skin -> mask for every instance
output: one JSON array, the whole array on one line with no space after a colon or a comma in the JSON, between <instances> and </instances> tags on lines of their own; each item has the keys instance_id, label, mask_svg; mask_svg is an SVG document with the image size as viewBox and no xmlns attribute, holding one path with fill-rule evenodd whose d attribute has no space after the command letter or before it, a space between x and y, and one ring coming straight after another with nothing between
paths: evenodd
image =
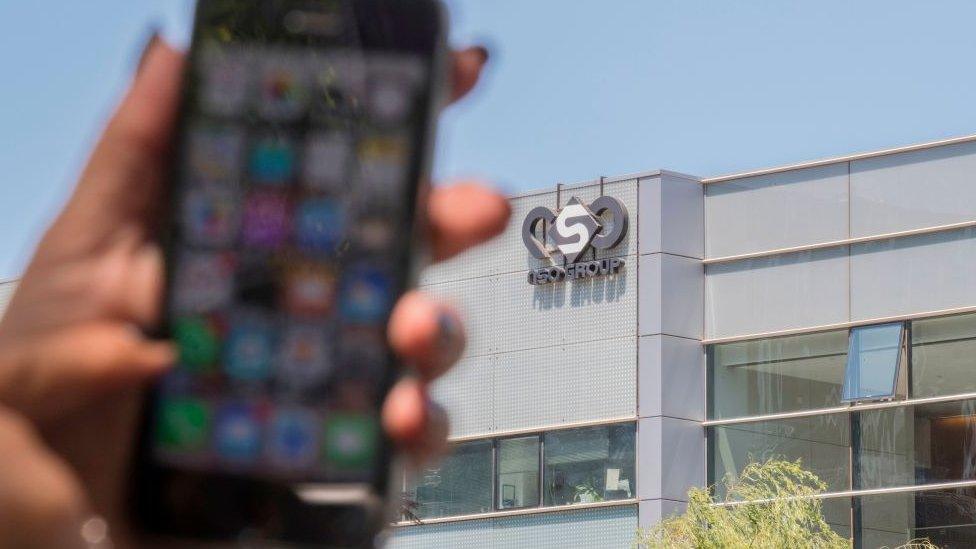
<instances>
[{"instance_id":1,"label":"skin","mask_svg":"<svg viewBox=\"0 0 976 549\"><path fill-rule=\"evenodd\" d=\"M127 464L131 461L139 407L146 386L174 363L173 345L143 336L159 319L162 297L163 255L155 239L170 147L184 67L184 55L156 40L148 48L131 88L104 132L70 200L42 239L0 326L0 545L7 547L81 547L79 527L94 512L107 518L117 545L136 546L125 519L124 500ZM414 374L395 387L382 409L386 432L414 459L421 462L445 447L446 415L427 398L427 384L450 368L463 351L464 338L458 313L418 292L410 292L395 306L389 329L390 343ZM510 214L508 202L498 194L471 182L435 188L426 199L431 246L436 260L444 260L501 232ZM453 53L453 99L458 100L474 87L487 56L482 48L472 48Z\"/></svg>"}]
</instances>

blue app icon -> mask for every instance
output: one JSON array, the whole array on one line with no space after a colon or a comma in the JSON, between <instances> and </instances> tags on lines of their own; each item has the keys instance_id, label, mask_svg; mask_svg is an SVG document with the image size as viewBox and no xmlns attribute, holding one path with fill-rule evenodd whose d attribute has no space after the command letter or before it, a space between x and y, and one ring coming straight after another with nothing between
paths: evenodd
<instances>
[{"instance_id":1,"label":"blue app icon","mask_svg":"<svg viewBox=\"0 0 976 549\"><path fill-rule=\"evenodd\" d=\"M257 460L261 452L262 442L261 413L256 405L240 403L233 403L225 405L218 410L215 426L215 448L219 458L230 463L243 464L251 463Z\"/></svg>"},{"instance_id":2,"label":"blue app icon","mask_svg":"<svg viewBox=\"0 0 976 549\"><path fill-rule=\"evenodd\" d=\"M307 199L299 205L295 214L295 233L298 245L304 249L326 253L336 252L344 235L344 221L343 210L337 201L323 198Z\"/></svg>"},{"instance_id":3,"label":"blue app icon","mask_svg":"<svg viewBox=\"0 0 976 549\"><path fill-rule=\"evenodd\" d=\"M268 137L259 141L253 149L250 160L250 175L256 183L267 185L283 185L288 183L294 175L296 166L296 152L293 144L287 139L272 137Z\"/></svg>"},{"instance_id":4,"label":"blue app icon","mask_svg":"<svg viewBox=\"0 0 976 549\"><path fill-rule=\"evenodd\" d=\"M345 321L352 324L375 324L384 322L390 310L392 298L392 281L383 270L367 266L352 267L344 274L340 287L340 311Z\"/></svg>"},{"instance_id":5,"label":"blue app icon","mask_svg":"<svg viewBox=\"0 0 976 549\"><path fill-rule=\"evenodd\" d=\"M275 414L270 425L269 440L269 458L275 467L286 470L291 470L310 467L316 463L319 445L318 438L318 418L310 412L299 409L282 409Z\"/></svg>"},{"instance_id":6,"label":"blue app icon","mask_svg":"<svg viewBox=\"0 0 976 549\"><path fill-rule=\"evenodd\" d=\"M225 371L231 378L241 381L261 381L270 377L275 353L274 331L270 323L255 319L243 318L235 322L226 340L224 352Z\"/></svg>"}]
</instances>

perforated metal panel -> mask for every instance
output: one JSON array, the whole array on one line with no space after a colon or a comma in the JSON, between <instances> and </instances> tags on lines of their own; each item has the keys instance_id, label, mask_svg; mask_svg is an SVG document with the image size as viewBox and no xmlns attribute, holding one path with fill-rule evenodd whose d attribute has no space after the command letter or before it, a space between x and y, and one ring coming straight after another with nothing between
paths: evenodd
<instances>
[{"instance_id":1,"label":"perforated metal panel","mask_svg":"<svg viewBox=\"0 0 976 549\"><path fill-rule=\"evenodd\" d=\"M534 259L524 247L521 235L522 224L529 211L538 206L545 206L553 209L557 207L557 193L552 191L511 199L512 214L509 224L504 233L487 244L426 270L421 277L421 285L424 286L506 273L522 272L546 266L548 262ZM637 186L636 179L604 184L604 194L618 198L622 201L630 213L630 230L618 246L612 249L597 252L595 258L620 257L636 253L637 236ZM600 188L598 184L563 189L561 199L563 205L574 195L588 203L600 196ZM589 259L593 257L589 251L584 258Z\"/></svg>"},{"instance_id":2,"label":"perforated metal panel","mask_svg":"<svg viewBox=\"0 0 976 549\"><path fill-rule=\"evenodd\" d=\"M632 546L637 528L637 506L625 506L610 508L539 514L434 525L399 528L393 533L388 547L393 549L448 548L536 549L597 548L605 549L628 548Z\"/></svg>"}]
</instances>

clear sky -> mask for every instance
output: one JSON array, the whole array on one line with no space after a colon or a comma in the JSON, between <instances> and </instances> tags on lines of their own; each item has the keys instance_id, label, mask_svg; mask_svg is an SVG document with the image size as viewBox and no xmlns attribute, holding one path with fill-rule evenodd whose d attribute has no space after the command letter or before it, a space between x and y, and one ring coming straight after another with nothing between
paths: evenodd
<instances>
[{"instance_id":1,"label":"clear sky","mask_svg":"<svg viewBox=\"0 0 976 549\"><path fill-rule=\"evenodd\" d=\"M973 105L976 3L969 0L912 1L906 0L601 0L449 0L456 43L486 42L493 58L484 85L464 104L454 108L443 117L437 166L440 177L480 176L512 192L595 178L661 168L706 176L976 133L976 109ZM176 39L186 34L188 0L0 0L0 161L3 193L0 199L0 279L18 276L41 232L66 197L95 138L131 74L143 43L154 24Z\"/></svg>"}]
</instances>

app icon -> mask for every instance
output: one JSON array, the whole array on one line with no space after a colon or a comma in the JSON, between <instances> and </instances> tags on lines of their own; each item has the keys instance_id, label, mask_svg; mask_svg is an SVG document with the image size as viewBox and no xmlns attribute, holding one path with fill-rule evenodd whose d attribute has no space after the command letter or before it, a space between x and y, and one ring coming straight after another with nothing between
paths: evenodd
<instances>
[{"instance_id":1,"label":"app icon","mask_svg":"<svg viewBox=\"0 0 976 549\"><path fill-rule=\"evenodd\" d=\"M250 175L255 184L280 186L287 185L295 175L296 163L296 152L294 144L290 139L279 136L270 135L259 139L253 146L249 163Z\"/></svg>"},{"instance_id":2,"label":"app icon","mask_svg":"<svg viewBox=\"0 0 976 549\"><path fill-rule=\"evenodd\" d=\"M343 209L336 200L325 198L313 198L305 200L299 204L295 216L295 232L297 244L305 250L323 253L336 253L344 235L345 227Z\"/></svg>"},{"instance_id":3,"label":"app icon","mask_svg":"<svg viewBox=\"0 0 976 549\"><path fill-rule=\"evenodd\" d=\"M367 266L352 267L343 275L339 290L340 312L345 321L354 324L375 324L384 322L391 306L392 296L392 287L390 278L382 270Z\"/></svg>"},{"instance_id":4,"label":"app icon","mask_svg":"<svg viewBox=\"0 0 976 549\"><path fill-rule=\"evenodd\" d=\"M331 132L314 134L306 141L304 156L303 180L306 187L312 190L336 194L344 190L348 183L348 175L353 152L353 146L352 139L346 134L342 132Z\"/></svg>"},{"instance_id":5,"label":"app icon","mask_svg":"<svg viewBox=\"0 0 976 549\"><path fill-rule=\"evenodd\" d=\"M225 371L231 378L241 381L259 381L270 378L275 351L275 331L272 323L253 314L238 313L232 325L225 344L224 353Z\"/></svg>"},{"instance_id":6,"label":"app icon","mask_svg":"<svg viewBox=\"0 0 976 549\"><path fill-rule=\"evenodd\" d=\"M292 121L301 117L305 111L308 99L308 92L301 76L303 72L298 57L290 55L271 55L265 61L260 81L260 102L258 106L259 113L263 118L273 121Z\"/></svg>"},{"instance_id":7,"label":"app icon","mask_svg":"<svg viewBox=\"0 0 976 549\"><path fill-rule=\"evenodd\" d=\"M405 180L408 166L408 159L409 147L406 139L399 137L373 137L362 140L359 145L360 174L357 183L359 192L364 194L370 201L394 202L401 199L402 186Z\"/></svg>"},{"instance_id":8,"label":"app icon","mask_svg":"<svg viewBox=\"0 0 976 549\"><path fill-rule=\"evenodd\" d=\"M310 467L314 465L318 456L320 423L314 413L300 409L281 409L276 412L272 418L269 430L269 443L268 448L269 460L275 467L286 470L300 469Z\"/></svg>"},{"instance_id":9,"label":"app icon","mask_svg":"<svg viewBox=\"0 0 976 549\"><path fill-rule=\"evenodd\" d=\"M299 391L308 391L324 385L333 366L329 331L324 325L313 325L293 324L285 329L282 338L282 342L275 371L276 384L286 390Z\"/></svg>"},{"instance_id":10,"label":"app icon","mask_svg":"<svg viewBox=\"0 0 976 549\"><path fill-rule=\"evenodd\" d=\"M423 65L413 58L379 56L370 59L367 107L371 121L383 125L391 125L403 123L412 112L416 96L416 91L422 80L424 74Z\"/></svg>"},{"instance_id":11,"label":"app icon","mask_svg":"<svg viewBox=\"0 0 976 549\"><path fill-rule=\"evenodd\" d=\"M221 331L218 320L214 318L200 317L185 317L176 320L173 326L173 335L179 351L179 360L182 369L199 373L210 372L219 360Z\"/></svg>"},{"instance_id":12,"label":"app icon","mask_svg":"<svg viewBox=\"0 0 976 549\"><path fill-rule=\"evenodd\" d=\"M290 314L298 317L309 318L320 318L331 313L334 304L336 289L335 276L330 266L309 262L291 264L286 271L284 284L283 307Z\"/></svg>"},{"instance_id":13,"label":"app icon","mask_svg":"<svg viewBox=\"0 0 976 549\"><path fill-rule=\"evenodd\" d=\"M365 92L366 69L363 57L353 54L334 54L317 59L316 64L312 69L316 99L313 103L315 117L328 125L341 126L344 122L348 122L360 112Z\"/></svg>"},{"instance_id":14,"label":"app icon","mask_svg":"<svg viewBox=\"0 0 976 549\"><path fill-rule=\"evenodd\" d=\"M233 280L235 265L234 255L228 252L209 253L205 252L185 252L177 258L172 302L175 314L202 313L214 311L225 306L230 302L234 290Z\"/></svg>"},{"instance_id":15,"label":"app icon","mask_svg":"<svg viewBox=\"0 0 976 549\"><path fill-rule=\"evenodd\" d=\"M201 125L194 128L190 131L186 147L189 171L189 175L195 182L200 183L236 184L240 176L241 162L243 150L243 133L235 128L206 126Z\"/></svg>"},{"instance_id":16,"label":"app icon","mask_svg":"<svg viewBox=\"0 0 976 549\"><path fill-rule=\"evenodd\" d=\"M225 247L233 244L236 238L240 221L240 209L236 194L228 189L204 187L189 190L184 196L182 216L183 226L189 242L201 246Z\"/></svg>"},{"instance_id":17,"label":"app icon","mask_svg":"<svg viewBox=\"0 0 976 549\"><path fill-rule=\"evenodd\" d=\"M287 196L283 194L269 191L254 191L248 195L244 205L242 239L245 246L267 249L275 249L285 244L290 232L290 205Z\"/></svg>"},{"instance_id":18,"label":"app icon","mask_svg":"<svg viewBox=\"0 0 976 549\"><path fill-rule=\"evenodd\" d=\"M326 418L324 426L324 459L327 467L340 471L362 471L370 469L374 465L379 447L379 427L375 418L369 415L345 413L338 412L331 415Z\"/></svg>"},{"instance_id":19,"label":"app icon","mask_svg":"<svg viewBox=\"0 0 976 549\"><path fill-rule=\"evenodd\" d=\"M222 406L217 412L215 422L215 448L218 455L225 461L240 464L244 464L256 461L260 457L262 445L262 424L263 414L261 409L258 405L246 403L229 403Z\"/></svg>"},{"instance_id":20,"label":"app icon","mask_svg":"<svg viewBox=\"0 0 976 549\"><path fill-rule=\"evenodd\" d=\"M202 82L202 94L201 99L204 109L209 113L220 116L233 116L241 113L245 107L249 92L249 69L247 57L244 51L223 47L213 47L205 50L202 60L200 74Z\"/></svg>"},{"instance_id":21,"label":"app icon","mask_svg":"<svg viewBox=\"0 0 976 549\"><path fill-rule=\"evenodd\" d=\"M390 215L383 216L376 214L368 214L358 217L352 229L354 242L357 249L368 252L390 252L394 244L395 234L393 229L395 221Z\"/></svg>"},{"instance_id":22,"label":"app icon","mask_svg":"<svg viewBox=\"0 0 976 549\"><path fill-rule=\"evenodd\" d=\"M167 451L186 453L193 452L201 452L207 448L210 433L212 417L212 411L209 403L203 400L194 398L177 397L162 399L159 404L155 436L157 447Z\"/></svg>"}]
</instances>

